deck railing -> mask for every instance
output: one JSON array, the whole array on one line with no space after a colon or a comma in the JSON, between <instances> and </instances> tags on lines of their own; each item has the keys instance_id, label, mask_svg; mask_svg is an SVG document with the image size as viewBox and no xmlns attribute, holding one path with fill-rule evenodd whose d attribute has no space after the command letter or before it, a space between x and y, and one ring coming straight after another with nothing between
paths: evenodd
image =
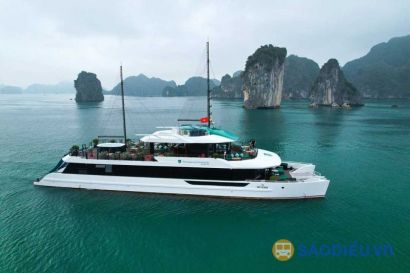
<instances>
[{"instance_id":1,"label":"deck railing","mask_svg":"<svg viewBox=\"0 0 410 273\"><path fill-rule=\"evenodd\" d=\"M213 153L212 155L206 156L205 154L199 155L193 155L182 153L176 153L169 151L157 151L153 154L150 154L148 150L144 149L132 148L127 148L127 151L123 152L118 152L120 151L110 153L106 151L99 152L97 148L86 148L88 149L83 149L72 155L88 159L113 160L127 160L148 161L152 161L155 157L159 156L170 157L178 157L215 158L226 159L224 160L232 161L252 159L257 156L257 148L250 151L236 152L226 153Z\"/></svg>"}]
</instances>

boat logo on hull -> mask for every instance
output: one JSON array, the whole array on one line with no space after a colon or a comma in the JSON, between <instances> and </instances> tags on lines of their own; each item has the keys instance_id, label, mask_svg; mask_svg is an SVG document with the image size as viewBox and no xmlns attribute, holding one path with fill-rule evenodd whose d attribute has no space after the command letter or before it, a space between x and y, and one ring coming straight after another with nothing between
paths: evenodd
<instances>
[{"instance_id":1,"label":"boat logo on hull","mask_svg":"<svg viewBox=\"0 0 410 273\"><path fill-rule=\"evenodd\" d=\"M269 187L263 184L261 184L256 187L258 188L266 189Z\"/></svg>"}]
</instances>

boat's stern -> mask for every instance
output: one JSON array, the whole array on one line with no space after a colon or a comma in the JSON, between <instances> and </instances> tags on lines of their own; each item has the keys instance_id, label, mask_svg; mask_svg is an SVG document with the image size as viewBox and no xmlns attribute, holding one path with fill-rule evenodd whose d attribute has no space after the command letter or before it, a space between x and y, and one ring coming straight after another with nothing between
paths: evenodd
<instances>
[{"instance_id":1,"label":"boat's stern","mask_svg":"<svg viewBox=\"0 0 410 273\"><path fill-rule=\"evenodd\" d=\"M321 197L325 197L330 181L329 179L319 173L315 169L315 165L310 163L296 162L283 162L282 165L289 178L289 184L293 184L298 187L302 191L298 193L306 198Z\"/></svg>"}]
</instances>

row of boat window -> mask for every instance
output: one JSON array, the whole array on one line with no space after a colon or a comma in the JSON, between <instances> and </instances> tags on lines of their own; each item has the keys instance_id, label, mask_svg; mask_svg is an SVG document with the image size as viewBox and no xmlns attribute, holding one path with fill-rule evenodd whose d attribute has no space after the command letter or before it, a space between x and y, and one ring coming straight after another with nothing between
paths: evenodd
<instances>
[{"instance_id":1,"label":"row of boat window","mask_svg":"<svg viewBox=\"0 0 410 273\"><path fill-rule=\"evenodd\" d=\"M63 173L77 174L100 175L126 176L133 177L147 177L168 178L191 179L227 180L240 180L265 179L265 169L231 169L209 168L179 167L138 166L120 165L91 164L69 163L64 170Z\"/></svg>"}]
</instances>

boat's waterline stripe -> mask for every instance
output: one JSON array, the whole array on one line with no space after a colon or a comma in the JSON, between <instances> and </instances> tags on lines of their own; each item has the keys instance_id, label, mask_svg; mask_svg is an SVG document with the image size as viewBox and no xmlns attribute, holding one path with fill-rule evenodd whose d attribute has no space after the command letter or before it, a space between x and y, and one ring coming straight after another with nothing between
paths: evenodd
<instances>
[{"instance_id":1,"label":"boat's waterline stripe","mask_svg":"<svg viewBox=\"0 0 410 273\"><path fill-rule=\"evenodd\" d=\"M217 186L219 187L211 186L205 186L186 184L188 185L173 185L155 184L151 185L135 183L129 182L131 183L107 182L95 182L82 180L70 181L71 180L58 179L52 178L54 179L46 179L39 182L34 182L35 185L44 186L58 186L54 183L71 184L78 184L78 186L72 188L87 188L87 185L93 186L98 185L104 186L125 187L135 187L133 186L142 187L154 187L158 188L181 189L203 189L216 190L214 189L222 190L226 190L242 192L250 191L251 192L271 192L273 189L265 188L243 188L224 186Z\"/></svg>"},{"instance_id":2,"label":"boat's waterline stripe","mask_svg":"<svg viewBox=\"0 0 410 273\"><path fill-rule=\"evenodd\" d=\"M237 187L244 187L248 185L250 183L232 182L219 182L213 181L193 180L184 180L191 185L203 185L216 186L220 186Z\"/></svg>"}]
</instances>

